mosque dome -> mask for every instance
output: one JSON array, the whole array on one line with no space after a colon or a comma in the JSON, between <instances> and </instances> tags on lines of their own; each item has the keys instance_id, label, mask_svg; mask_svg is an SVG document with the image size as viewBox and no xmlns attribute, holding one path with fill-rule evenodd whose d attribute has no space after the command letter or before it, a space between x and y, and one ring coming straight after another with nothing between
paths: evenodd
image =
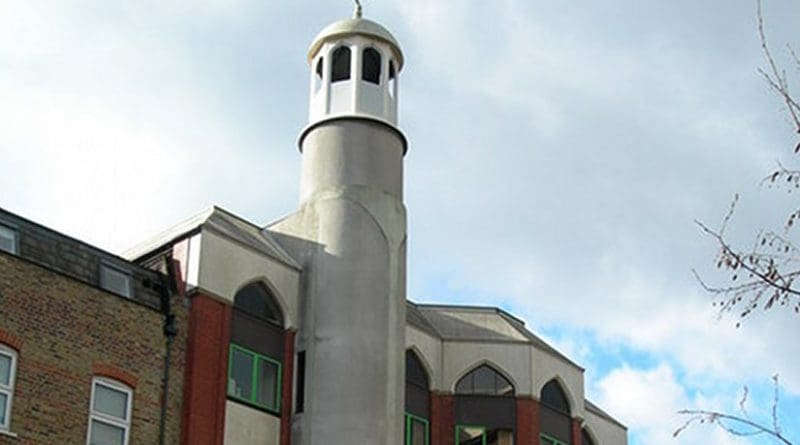
<instances>
[{"instance_id":1,"label":"mosque dome","mask_svg":"<svg viewBox=\"0 0 800 445\"><path fill-rule=\"evenodd\" d=\"M330 24L317 34L308 50L308 61L311 62L314 57L325 42L336 40L352 35L359 35L385 42L390 45L396 54L398 66L398 71L402 69L403 61L403 55L399 44L392 34L383 26L373 21L358 17L340 20Z\"/></svg>"}]
</instances>

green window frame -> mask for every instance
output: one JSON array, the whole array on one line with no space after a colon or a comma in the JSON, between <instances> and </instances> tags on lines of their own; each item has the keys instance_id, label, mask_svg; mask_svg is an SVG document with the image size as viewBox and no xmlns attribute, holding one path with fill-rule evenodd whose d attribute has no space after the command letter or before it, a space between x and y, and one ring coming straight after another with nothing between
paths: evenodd
<instances>
[{"instance_id":1,"label":"green window frame","mask_svg":"<svg viewBox=\"0 0 800 445\"><path fill-rule=\"evenodd\" d=\"M455 445L460 445L459 438L460 434L462 430L469 429L477 429L481 430L481 445L486 445L487 443L486 429L484 426L474 425L456 425L455 432Z\"/></svg>"},{"instance_id":2,"label":"green window frame","mask_svg":"<svg viewBox=\"0 0 800 445\"><path fill-rule=\"evenodd\" d=\"M540 436L541 441L541 445L569 445L563 442L562 442L555 438L544 433L543 432Z\"/></svg>"},{"instance_id":3,"label":"green window frame","mask_svg":"<svg viewBox=\"0 0 800 445\"><path fill-rule=\"evenodd\" d=\"M414 415L409 413L405 413L405 445L417 445L412 442L413 438L412 434L413 430L412 428L414 422L418 422L423 424L425 429L425 434L424 445L429 445L430 441L429 434L430 434L429 425L429 421L423 418Z\"/></svg>"},{"instance_id":4,"label":"green window frame","mask_svg":"<svg viewBox=\"0 0 800 445\"><path fill-rule=\"evenodd\" d=\"M282 388L282 365L279 361L235 344L230 344L229 353L228 378L228 385L227 396L234 400L242 402L253 407L266 410L274 414L280 414L280 407ZM233 373L234 357L236 353L251 358L252 365L249 373L250 381L250 389L249 394L242 395L236 394L233 385ZM258 400L258 395L263 391L263 381L259 377L259 371L263 365L274 366L276 370L276 376L273 389L274 399L270 401L262 402Z\"/></svg>"}]
</instances>

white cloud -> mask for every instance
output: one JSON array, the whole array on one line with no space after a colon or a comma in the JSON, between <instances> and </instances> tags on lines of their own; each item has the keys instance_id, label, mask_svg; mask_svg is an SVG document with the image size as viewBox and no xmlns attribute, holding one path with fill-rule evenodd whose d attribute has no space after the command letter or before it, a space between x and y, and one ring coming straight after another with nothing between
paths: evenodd
<instances>
[{"instance_id":1,"label":"white cloud","mask_svg":"<svg viewBox=\"0 0 800 445\"><path fill-rule=\"evenodd\" d=\"M365 3L367 15L387 25L401 41L408 61L401 79L401 127L409 138L406 191L409 214L409 296L414 299L505 305L537 326L559 326L593 335L608 348L600 356L628 347L669 363L696 386L746 383L780 372L789 393L800 394L796 317L755 315L738 331L729 317L720 322L688 270L710 262L716 247L698 234L692 219L719 221L735 191L744 192L735 227L746 241L754 228L770 224L783 203L752 187L790 139L776 103L754 72L761 63L750 4L642 1L557 3L506 0L450 2L408 0ZM350 14L350 5L304 1L282 3L242 0L89 2L0 1L0 151L8 174L0 176L1 206L105 248L120 250L214 202L261 223L293 209L299 175L295 138L303 123L306 100L305 48L316 31L331 19ZM643 384L666 378L670 394L655 395L664 409L693 400L670 369L658 368L607 376L609 386L627 376ZM770 37L778 44L795 33L796 7L768 2ZM574 341L566 346L577 354L603 360ZM628 403L649 403L644 395Z\"/></svg>"},{"instance_id":2,"label":"white cloud","mask_svg":"<svg viewBox=\"0 0 800 445\"><path fill-rule=\"evenodd\" d=\"M686 429L675 438L673 433L689 419L685 416L676 413L681 410L693 408L718 409L728 409L729 403L736 395L732 394L724 400L720 398L710 399L701 395L691 396L669 366L662 364L650 369L636 369L626 366L613 371L599 382L600 397L598 401L602 406L619 417L638 438L638 443L652 445L712 443L720 445L747 444L755 443L729 434L717 427L704 424L696 424Z\"/></svg>"}]
</instances>

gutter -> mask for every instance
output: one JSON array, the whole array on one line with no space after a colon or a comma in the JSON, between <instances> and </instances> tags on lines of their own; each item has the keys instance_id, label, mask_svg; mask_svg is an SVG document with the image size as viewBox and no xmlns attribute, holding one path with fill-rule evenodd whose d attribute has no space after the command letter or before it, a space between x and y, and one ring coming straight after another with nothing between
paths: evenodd
<instances>
[{"instance_id":1,"label":"gutter","mask_svg":"<svg viewBox=\"0 0 800 445\"><path fill-rule=\"evenodd\" d=\"M159 445L165 445L165 435L169 388L172 348L174 340L178 333L175 317L171 309L171 301L177 291L177 283L171 255L166 255L164 258L167 273L166 277L162 277L160 289L161 301L161 311L164 316L163 333L165 338L166 348L164 359L162 383L162 393L160 414L159 421Z\"/></svg>"}]
</instances>

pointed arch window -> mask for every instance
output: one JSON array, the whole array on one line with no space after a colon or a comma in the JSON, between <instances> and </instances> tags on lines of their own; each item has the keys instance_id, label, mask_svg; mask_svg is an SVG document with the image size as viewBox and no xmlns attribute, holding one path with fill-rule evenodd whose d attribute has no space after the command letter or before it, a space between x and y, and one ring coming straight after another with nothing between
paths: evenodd
<instances>
[{"instance_id":1,"label":"pointed arch window","mask_svg":"<svg viewBox=\"0 0 800 445\"><path fill-rule=\"evenodd\" d=\"M410 350L406 350L406 382L413 385L426 390L429 388L429 379L426 371L420 359L414 351Z\"/></svg>"},{"instance_id":2,"label":"pointed arch window","mask_svg":"<svg viewBox=\"0 0 800 445\"><path fill-rule=\"evenodd\" d=\"M488 365L481 365L461 378L456 385L456 394L491 395L514 395L514 388L510 381Z\"/></svg>"},{"instance_id":3,"label":"pointed arch window","mask_svg":"<svg viewBox=\"0 0 800 445\"><path fill-rule=\"evenodd\" d=\"M456 427L455 432L455 445L513 445L516 425L516 400L513 396L514 390L512 383L495 369L485 364L474 369L461 378L457 383L455 389L456 394L454 406Z\"/></svg>"},{"instance_id":4,"label":"pointed arch window","mask_svg":"<svg viewBox=\"0 0 800 445\"><path fill-rule=\"evenodd\" d=\"M282 375L284 350L283 331L284 318L276 299L265 284L259 282L246 285L235 295L231 324L231 332L228 359L228 383L227 394L229 399L280 416L280 404L282 392Z\"/></svg>"},{"instance_id":5,"label":"pointed arch window","mask_svg":"<svg viewBox=\"0 0 800 445\"><path fill-rule=\"evenodd\" d=\"M331 63L331 83L350 79L351 61L351 51L349 47L343 46L337 48L333 51Z\"/></svg>"},{"instance_id":6,"label":"pointed arch window","mask_svg":"<svg viewBox=\"0 0 800 445\"><path fill-rule=\"evenodd\" d=\"M570 407L565 393L560 384L555 380L551 380L542 388L541 395L541 403L546 406L563 413L568 414L570 413Z\"/></svg>"},{"instance_id":7,"label":"pointed arch window","mask_svg":"<svg viewBox=\"0 0 800 445\"><path fill-rule=\"evenodd\" d=\"M252 283L241 289L236 295L234 301L234 308L260 319L279 326L283 326L283 318L279 307L274 296L262 283Z\"/></svg>"},{"instance_id":8,"label":"pointed arch window","mask_svg":"<svg viewBox=\"0 0 800 445\"><path fill-rule=\"evenodd\" d=\"M380 83L380 79L382 60L381 53L374 48L368 47L363 50L362 57L362 80L378 85Z\"/></svg>"},{"instance_id":9,"label":"pointed arch window","mask_svg":"<svg viewBox=\"0 0 800 445\"><path fill-rule=\"evenodd\" d=\"M539 398L541 406L539 412L541 435L541 443L547 445L564 445L573 443L572 436L572 425L570 405L566 393L560 383L554 378L542 387Z\"/></svg>"},{"instance_id":10,"label":"pointed arch window","mask_svg":"<svg viewBox=\"0 0 800 445\"><path fill-rule=\"evenodd\" d=\"M404 445L429 445L429 428L430 408L429 377L419 357L411 350L406 350L405 414Z\"/></svg>"},{"instance_id":11,"label":"pointed arch window","mask_svg":"<svg viewBox=\"0 0 800 445\"><path fill-rule=\"evenodd\" d=\"M582 438L582 445L595 445L594 441L588 433L586 429L582 429L582 434L581 432Z\"/></svg>"}]
</instances>

